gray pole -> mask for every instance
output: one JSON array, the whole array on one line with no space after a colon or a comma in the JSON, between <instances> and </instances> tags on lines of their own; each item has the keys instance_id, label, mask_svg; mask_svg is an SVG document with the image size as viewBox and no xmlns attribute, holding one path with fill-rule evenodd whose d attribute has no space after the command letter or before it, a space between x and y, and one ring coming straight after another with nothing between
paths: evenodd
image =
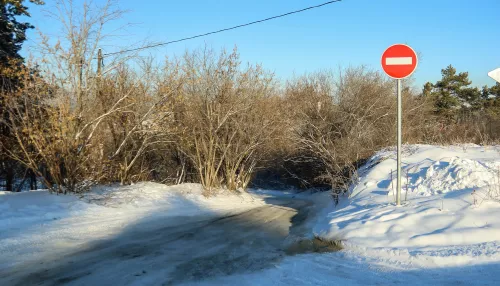
<instances>
[{"instance_id":1,"label":"gray pole","mask_svg":"<svg viewBox=\"0 0 500 286\"><path fill-rule=\"evenodd\" d=\"M397 135L397 190L396 203L398 206L401 205L401 158L402 126L402 109L401 86L401 80L397 78Z\"/></svg>"},{"instance_id":2,"label":"gray pole","mask_svg":"<svg viewBox=\"0 0 500 286\"><path fill-rule=\"evenodd\" d=\"M102 71L102 60L103 62L102 52L101 48L98 49L97 64L97 75L99 80L100 80Z\"/></svg>"},{"instance_id":3,"label":"gray pole","mask_svg":"<svg viewBox=\"0 0 500 286\"><path fill-rule=\"evenodd\" d=\"M97 97L99 100L103 100L102 96L101 87L102 68L103 59L102 52L101 48L98 49L97 66Z\"/></svg>"}]
</instances>

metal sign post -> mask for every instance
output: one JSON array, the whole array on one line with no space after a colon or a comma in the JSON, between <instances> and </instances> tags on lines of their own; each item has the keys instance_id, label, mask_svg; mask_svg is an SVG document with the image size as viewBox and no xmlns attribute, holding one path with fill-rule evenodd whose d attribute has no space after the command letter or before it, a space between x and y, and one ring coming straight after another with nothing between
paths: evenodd
<instances>
[{"instance_id":1,"label":"metal sign post","mask_svg":"<svg viewBox=\"0 0 500 286\"><path fill-rule=\"evenodd\" d=\"M401 79L397 79L397 187L396 204L399 205L401 204L401 154L402 134L402 109L401 86Z\"/></svg>"},{"instance_id":2,"label":"metal sign post","mask_svg":"<svg viewBox=\"0 0 500 286\"><path fill-rule=\"evenodd\" d=\"M418 62L416 54L412 48L406 45L398 44L390 47L382 54L382 66L387 75L397 80L397 187L396 204L401 206L401 189L402 185L401 181L402 171L401 161L402 137L402 110L401 79L410 76L416 68Z\"/></svg>"}]
</instances>

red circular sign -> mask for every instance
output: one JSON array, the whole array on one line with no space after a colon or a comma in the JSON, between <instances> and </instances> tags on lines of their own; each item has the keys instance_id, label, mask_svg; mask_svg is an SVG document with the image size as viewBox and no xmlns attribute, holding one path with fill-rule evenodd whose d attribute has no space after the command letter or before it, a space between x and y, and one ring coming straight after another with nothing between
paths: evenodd
<instances>
[{"instance_id":1,"label":"red circular sign","mask_svg":"<svg viewBox=\"0 0 500 286\"><path fill-rule=\"evenodd\" d=\"M407 45L401 44L397 44L391 46L383 53L381 61L383 69L390 77L397 79L401 79L407 77L413 73L417 66L418 61L417 56L413 49Z\"/></svg>"}]
</instances>

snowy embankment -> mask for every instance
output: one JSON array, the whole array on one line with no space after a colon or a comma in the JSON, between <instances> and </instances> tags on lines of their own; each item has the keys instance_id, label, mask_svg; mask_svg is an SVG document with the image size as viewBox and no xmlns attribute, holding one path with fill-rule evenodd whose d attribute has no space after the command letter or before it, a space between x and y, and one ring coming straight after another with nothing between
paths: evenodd
<instances>
[{"instance_id":1,"label":"snowy embankment","mask_svg":"<svg viewBox=\"0 0 500 286\"><path fill-rule=\"evenodd\" d=\"M150 227L157 219L170 218L173 224L192 219L199 219L239 212L266 204L261 198L247 193L235 194L222 193L208 199L201 194L201 186L197 184L186 184L171 186L154 183L141 183L131 186L98 187L82 196L49 194L48 191L35 191L18 193L0 192L0 268L39 257L56 250L63 252L68 249L82 246L96 240L109 238L129 227Z\"/></svg>"},{"instance_id":2,"label":"snowy embankment","mask_svg":"<svg viewBox=\"0 0 500 286\"><path fill-rule=\"evenodd\" d=\"M396 174L395 150L386 150L378 153L360 170L358 182L351 187L351 195L349 199L344 199L337 207L331 206L325 216L315 225L314 232L318 235L331 239L342 239L345 243L347 252L395 265L420 266L424 267L455 266L500 262L500 151L498 147L473 145L448 147L423 145L404 146L403 158L402 199L403 205L399 207L395 206Z\"/></svg>"}]
</instances>

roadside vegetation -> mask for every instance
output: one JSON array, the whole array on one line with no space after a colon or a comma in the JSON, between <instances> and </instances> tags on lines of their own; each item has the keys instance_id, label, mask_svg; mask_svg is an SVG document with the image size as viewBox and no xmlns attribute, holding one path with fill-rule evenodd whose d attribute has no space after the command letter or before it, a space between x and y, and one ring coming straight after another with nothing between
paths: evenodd
<instances>
[{"instance_id":1,"label":"roadside vegetation","mask_svg":"<svg viewBox=\"0 0 500 286\"><path fill-rule=\"evenodd\" d=\"M0 181L4 190L18 191L28 184L32 190L43 186L55 193L78 193L86 191L93 184L119 183L126 184L142 181L153 181L170 184L189 182L201 183L208 197L219 189L238 190L253 186L292 187L299 188L324 187L333 190L334 198L345 191L356 175L357 168L377 150L394 144L396 108L395 83L380 72L361 67L311 73L286 80L277 78L263 66L241 63L237 49L216 51L208 47L194 51L188 51L182 56L162 60L140 57L134 54L118 54L105 58L105 66L95 60L102 41L108 37L106 26L124 14L110 3L96 9L71 7L71 2L59 0L53 16L64 23L72 23L64 34L66 39L56 42L41 33L38 57L24 59L18 54L30 24L17 22L18 15L30 16L21 1L3 1L0 5L2 37L12 37L3 40L0 55ZM453 144L458 143L492 144L498 142L500 135L500 84L480 89L473 86L466 72L458 72L450 65L442 70L442 79L435 83L427 83L422 89L414 88L411 79L404 82L403 99L403 137L405 143ZM79 9L80 13L71 13L72 9Z\"/></svg>"}]
</instances>

